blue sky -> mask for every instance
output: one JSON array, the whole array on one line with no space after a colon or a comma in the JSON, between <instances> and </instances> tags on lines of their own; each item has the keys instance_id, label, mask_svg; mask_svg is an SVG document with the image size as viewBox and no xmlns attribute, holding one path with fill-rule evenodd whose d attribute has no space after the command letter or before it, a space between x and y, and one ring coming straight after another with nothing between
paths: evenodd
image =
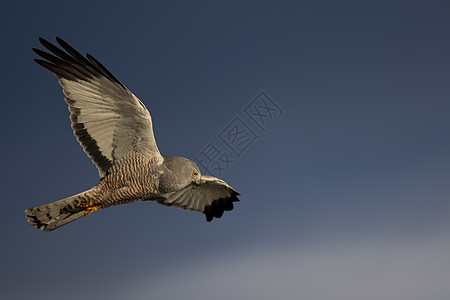
<instances>
[{"instance_id":1,"label":"blue sky","mask_svg":"<svg viewBox=\"0 0 450 300\"><path fill-rule=\"evenodd\" d=\"M111 1L58 3L17 1L1 3L2 57L2 160L2 239L1 298L10 299L203 299L347 299L446 299L450 293L448 282L450 275L450 117L449 3L440 1L331 1L311 2L226 1L157 2ZM89 189L99 181L96 169L73 137L68 118L69 114L57 78L33 62L32 47L39 47L38 35L52 41L59 35L82 53L88 52L99 60L148 107L152 115L157 143L162 154L195 158L211 141L235 160L220 176L242 194L240 202L220 219L207 224L203 215L143 202L106 209L50 233L35 230L26 221L24 209L52 202ZM225 146L219 136L238 116L258 137L238 156ZM284 111L260 128L244 113L261 90Z\"/></svg>"}]
</instances>

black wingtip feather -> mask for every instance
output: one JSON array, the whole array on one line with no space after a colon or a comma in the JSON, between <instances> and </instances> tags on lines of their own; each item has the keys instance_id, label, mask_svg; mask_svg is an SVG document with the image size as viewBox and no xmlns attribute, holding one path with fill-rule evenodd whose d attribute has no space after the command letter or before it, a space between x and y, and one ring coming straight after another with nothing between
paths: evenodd
<instances>
[{"instance_id":1,"label":"black wingtip feather","mask_svg":"<svg viewBox=\"0 0 450 300\"><path fill-rule=\"evenodd\" d=\"M123 88L126 89L125 86L116 79L109 70L108 70L98 61L86 52L85 57L66 42L60 37L56 37L56 40L60 46L70 54L83 65L93 72L95 76L101 75L118 84Z\"/></svg>"},{"instance_id":2,"label":"black wingtip feather","mask_svg":"<svg viewBox=\"0 0 450 300\"><path fill-rule=\"evenodd\" d=\"M51 71L52 72L57 76L59 77L63 77L69 80L75 81L77 80L77 76L69 71L59 66L49 62L42 60L38 59L34 59L35 62Z\"/></svg>"},{"instance_id":3,"label":"black wingtip feather","mask_svg":"<svg viewBox=\"0 0 450 300\"><path fill-rule=\"evenodd\" d=\"M52 67L51 70L48 65L40 64L53 72L56 70L58 75L64 78L72 81L78 79L86 81L95 77L104 77L126 89L126 88L118 79L114 77L112 73L97 60L87 53L86 58L61 38L56 36L57 43L66 51L64 51L40 36L39 41L50 53L45 52L41 50L33 48L34 52L51 63L59 68ZM66 77L67 72L71 74ZM60 69L64 69L66 71L60 71Z\"/></svg>"},{"instance_id":4,"label":"black wingtip feather","mask_svg":"<svg viewBox=\"0 0 450 300\"><path fill-rule=\"evenodd\" d=\"M56 37L56 40L60 46L76 59L82 63L88 66L93 67L91 63L81 54L62 39L58 37Z\"/></svg>"},{"instance_id":5,"label":"black wingtip feather","mask_svg":"<svg viewBox=\"0 0 450 300\"><path fill-rule=\"evenodd\" d=\"M104 74L104 76L120 85L125 89L127 88L115 77L115 76L94 57L88 53L85 54L87 58L98 70Z\"/></svg>"},{"instance_id":6,"label":"black wingtip feather","mask_svg":"<svg viewBox=\"0 0 450 300\"><path fill-rule=\"evenodd\" d=\"M237 192L231 196L227 198L221 198L216 200L211 203L211 205L205 206L205 208L203 212L205 214L206 220L207 222L211 222L215 216L215 218L221 218L224 212L225 211L229 211L233 210L234 207L233 202L237 202L241 201L237 198L238 193Z\"/></svg>"},{"instance_id":7,"label":"black wingtip feather","mask_svg":"<svg viewBox=\"0 0 450 300\"><path fill-rule=\"evenodd\" d=\"M81 69L75 67L71 64L58 57L52 55L46 52L39 49L33 48L31 49L38 55L52 63L56 66L57 66L76 76L79 79L85 80L86 81L88 80L92 77Z\"/></svg>"}]
</instances>

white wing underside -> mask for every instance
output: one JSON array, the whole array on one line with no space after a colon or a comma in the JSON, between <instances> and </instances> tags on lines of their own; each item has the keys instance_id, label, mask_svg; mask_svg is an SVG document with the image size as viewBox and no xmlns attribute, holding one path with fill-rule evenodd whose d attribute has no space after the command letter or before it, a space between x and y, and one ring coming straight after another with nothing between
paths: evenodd
<instances>
[{"instance_id":1,"label":"white wing underside","mask_svg":"<svg viewBox=\"0 0 450 300\"><path fill-rule=\"evenodd\" d=\"M113 163L131 152L135 152L150 158L160 155L153 134L151 116L141 101L129 91L103 77L88 81L75 82L61 78L60 83L64 90L69 108L74 133L86 152L95 160L89 153L90 148L97 146L101 154ZM83 138L85 132L95 141L94 145L84 143ZM108 172L101 165L97 164L100 175L104 176Z\"/></svg>"}]
</instances>

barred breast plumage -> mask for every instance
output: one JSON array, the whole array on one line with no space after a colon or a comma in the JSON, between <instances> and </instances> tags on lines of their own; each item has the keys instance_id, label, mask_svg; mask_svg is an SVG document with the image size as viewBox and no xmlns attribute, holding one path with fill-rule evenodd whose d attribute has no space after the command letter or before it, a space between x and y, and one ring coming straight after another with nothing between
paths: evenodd
<instances>
[{"instance_id":1,"label":"barred breast plumage","mask_svg":"<svg viewBox=\"0 0 450 300\"><path fill-rule=\"evenodd\" d=\"M159 162L156 160L150 160L139 154L134 153L126 156L117 161L110 169L110 173L99 182L99 184L92 189L82 198L82 202L87 203L91 203L102 208L105 208L114 205L124 204L147 199L156 196L159 182L158 179L158 174L153 167Z\"/></svg>"}]
</instances>

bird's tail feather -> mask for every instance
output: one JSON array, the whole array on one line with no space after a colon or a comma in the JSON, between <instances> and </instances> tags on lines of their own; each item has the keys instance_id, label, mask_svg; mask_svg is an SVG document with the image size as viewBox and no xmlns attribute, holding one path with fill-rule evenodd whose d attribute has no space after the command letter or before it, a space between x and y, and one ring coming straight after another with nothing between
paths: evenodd
<instances>
[{"instance_id":1,"label":"bird's tail feather","mask_svg":"<svg viewBox=\"0 0 450 300\"><path fill-rule=\"evenodd\" d=\"M48 204L32 208L25 210L28 222L36 228L46 231L51 231L78 219L88 214L87 212L86 205L83 206L82 201L86 199L86 194L92 190L88 190L79 194Z\"/></svg>"}]
</instances>

